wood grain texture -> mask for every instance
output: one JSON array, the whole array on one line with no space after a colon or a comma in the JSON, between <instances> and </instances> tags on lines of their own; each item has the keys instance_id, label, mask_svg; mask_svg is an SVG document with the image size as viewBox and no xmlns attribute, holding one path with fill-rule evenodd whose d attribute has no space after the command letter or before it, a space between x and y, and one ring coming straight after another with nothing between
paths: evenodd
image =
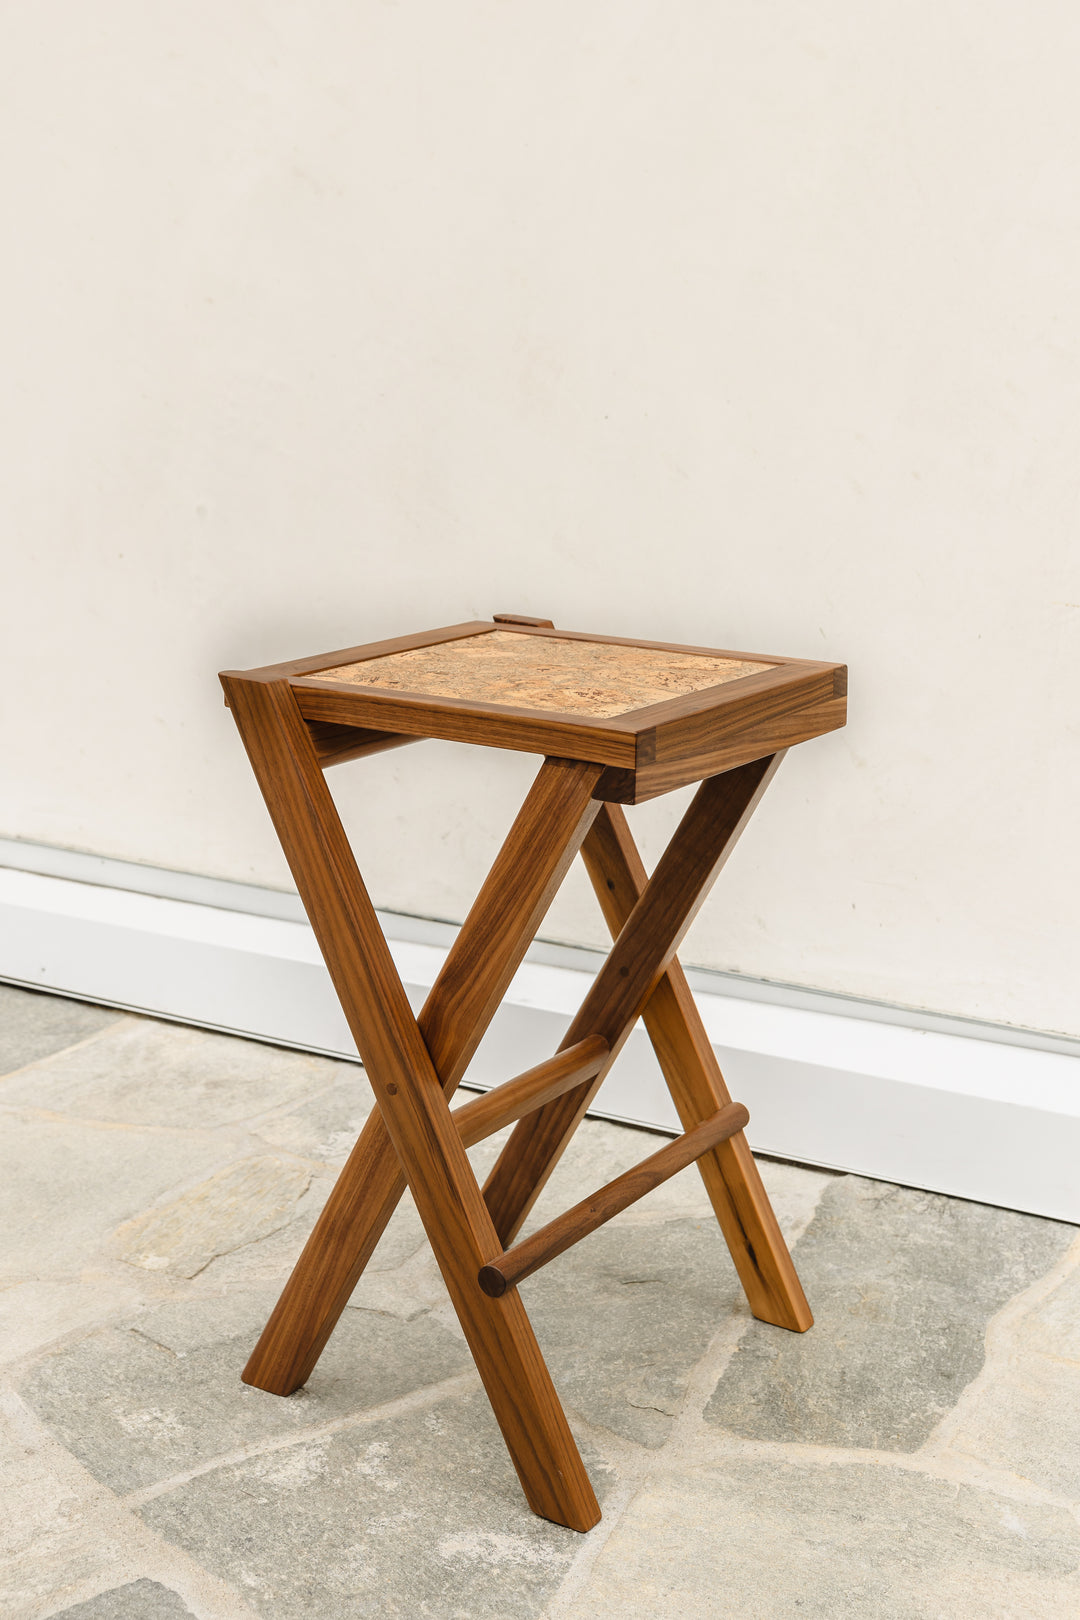
<instances>
[{"instance_id":1,"label":"wood grain texture","mask_svg":"<svg viewBox=\"0 0 1080 1620\"><path fill-rule=\"evenodd\" d=\"M846 702L842 696L758 718L744 726L741 722L719 741L673 759L667 758L644 764L633 770L611 767L602 776L596 790L597 797L609 803L638 804L707 777L718 774L842 727L846 722Z\"/></svg>"},{"instance_id":2,"label":"wood grain texture","mask_svg":"<svg viewBox=\"0 0 1080 1620\"><path fill-rule=\"evenodd\" d=\"M737 684L728 682L674 696L633 714L639 737L638 764L648 763L655 759L671 758L698 751L703 739L726 734L738 715L740 723L750 725L773 714L833 695L836 667L832 664L793 664L762 667L742 677Z\"/></svg>"},{"instance_id":3,"label":"wood grain texture","mask_svg":"<svg viewBox=\"0 0 1080 1620\"><path fill-rule=\"evenodd\" d=\"M591 795L601 771L597 765L552 758L545 760L515 821L497 856L431 990L419 1017L420 1030L448 1095L457 1087L600 808Z\"/></svg>"},{"instance_id":4,"label":"wood grain texture","mask_svg":"<svg viewBox=\"0 0 1080 1620\"><path fill-rule=\"evenodd\" d=\"M244 743L376 1096L380 1110L531 1508L541 1516L583 1531L600 1518L597 1502L518 1294L488 1301L477 1285L478 1270L502 1251L452 1118L443 1087L418 1028L320 770L313 745L287 683L230 680L227 693Z\"/></svg>"},{"instance_id":5,"label":"wood grain texture","mask_svg":"<svg viewBox=\"0 0 1080 1620\"><path fill-rule=\"evenodd\" d=\"M602 1037L594 1036L580 1042L507 1082L457 1108L452 1116L465 1146L469 1147L598 1073L608 1059L609 1049Z\"/></svg>"},{"instance_id":6,"label":"wood grain texture","mask_svg":"<svg viewBox=\"0 0 1080 1620\"><path fill-rule=\"evenodd\" d=\"M820 667L820 661L795 658L789 656L693 644L674 643L645 638L618 636L557 628L552 625L531 627L519 620L523 630L536 635L552 634L561 639L576 639L619 646L647 647L665 651L701 654L784 666L801 665L807 668Z\"/></svg>"},{"instance_id":7,"label":"wood grain texture","mask_svg":"<svg viewBox=\"0 0 1080 1620\"><path fill-rule=\"evenodd\" d=\"M745 1136L740 1131L696 1162L754 1316L800 1333L811 1326L814 1319ZM644 1008L643 1020L684 1130L688 1130L730 1101L730 1094L681 966L674 959ZM647 885L647 876L622 810L605 806L582 845L582 857L611 935L617 938Z\"/></svg>"},{"instance_id":8,"label":"wood grain texture","mask_svg":"<svg viewBox=\"0 0 1080 1620\"><path fill-rule=\"evenodd\" d=\"M367 730L325 722L311 722L308 727L322 769L422 740L416 737L389 732Z\"/></svg>"},{"instance_id":9,"label":"wood grain texture","mask_svg":"<svg viewBox=\"0 0 1080 1620\"><path fill-rule=\"evenodd\" d=\"M773 776L782 756L776 755L703 782L562 1042L564 1049L592 1034L600 1034L611 1047L611 1059L595 1078L521 1120L484 1185L484 1195L503 1245L512 1241L574 1133L604 1077L675 954L682 939Z\"/></svg>"},{"instance_id":10,"label":"wood grain texture","mask_svg":"<svg viewBox=\"0 0 1080 1620\"><path fill-rule=\"evenodd\" d=\"M638 803L677 786L731 769L845 723L846 668L832 663L554 629L549 622L506 613L494 619L438 628L246 672L251 679L289 678L303 715L313 726L355 728L387 739L380 746L401 746L389 738L431 737L602 763L610 767L597 796L615 802ZM492 644L509 633L498 626L510 626L509 640L527 646L532 637L548 642L556 665L572 654L596 663L598 678L605 661L639 663L658 656L666 669L660 684L677 683L679 662L728 668L758 670L642 705L645 687L631 682L623 698L639 706L616 710L612 692L603 693L588 680L579 691L565 670L554 677L554 689L565 680L567 712L559 712L557 689L543 694L520 688L521 701L509 702L516 678L503 682L496 701L484 702L480 686L471 698L432 695L437 691L454 692L453 682L421 693L359 686L364 665L418 657L462 668L470 661L457 649L459 643ZM359 754L328 755L327 764ZM329 679L335 668L345 671L347 679ZM542 695L545 707L528 706Z\"/></svg>"},{"instance_id":11,"label":"wood grain texture","mask_svg":"<svg viewBox=\"0 0 1080 1620\"><path fill-rule=\"evenodd\" d=\"M434 697L422 699L323 682L315 683L299 676L290 682L305 720L324 720L365 728L477 744L598 763L632 766L637 753L633 726L616 717L597 723L577 717L560 718L541 712Z\"/></svg>"},{"instance_id":12,"label":"wood grain texture","mask_svg":"<svg viewBox=\"0 0 1080 1620\"><path fill-rule=\"evenodd\" d=\"M419 1014L418 1027L450 1099L600 807L589 799L598 768L554 760L544 762ZM243 1373L245 1381L276 1394L286 1395L305 1384L404 1191L405 1181L379 1112L369 1117Z\"/></svg>"},{"instance_id":13,"label":"wood grain texture","mask_svg":"<svg viewBox=\"0 0 1080 1620\"><path fill-rule=\"evenodd\" d=\"M517 1278L563 1248L698 1153L703 1176L756 1315L789 1327L809 1326L809 1311L740 1127L746 1111L731 1102L673 953L779 764L783 746L843 723L846 670L841 666L567 632L525 615L503 615L221 678L227 696L378 1101L242 1376L264 1388L287 1394L306 1379L408 1182L532 1510L579 1530L597 1522L599 1509L516 1289L488 1298L478 1278ZM320 769L427 736L543 753L547 758L417 1020L413 1017ZM671 658L670 692L699 658L751 660L759 671L604 718L363 687L314 677L342 666L500 634L508 645L531 636L554 638L564 649L532 661L539 673L557 665L571 685L582 658L607 672L633 664L647 690L645 649L692 656L682 667ZM556 1057L451 1113L448 1104L577 850L581 847L616 941ZM501 1246L512 1241L638 1016L643 1013L687 1134L505 1256ZM645 798L702 775L705 779L651 882L646 881L620 811L601 807L602 798ZM465 1155L465 1145L520 1119L481 1195ZM437 653L404 662L439 667ZM586 645L566 660L566 642ZM460 668L462 653L440 662Z\"/></svg>"},{"instance_id":14,"label":"wood grain texture","mask_svg":"<svg viewBox=\"0 0 1080 1620\"><path fill-rule=\"evenodd\" d=\"M729 1103L705 1120L541 1228L481 1269L478 1280L483 1291L491 1297L498 1297L627 1208L748 1123L749 1113L741 1103Z\"/></svg>"}]
</instances>

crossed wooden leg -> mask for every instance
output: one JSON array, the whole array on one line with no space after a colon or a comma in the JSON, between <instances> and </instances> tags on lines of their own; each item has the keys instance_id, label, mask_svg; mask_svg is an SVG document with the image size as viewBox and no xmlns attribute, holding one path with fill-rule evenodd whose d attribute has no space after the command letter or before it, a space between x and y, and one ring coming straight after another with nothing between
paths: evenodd
<instances>
[{"instance_id":1,"label":"crossed wooden leg","mask_svg":"<svg viewBox=\"0 0 1080 1620\"><path fill-rule=\"evenodd\" d=\"M545 761L418 1017L419 1030L449 1102L600 806L591 797L598 769L551 759ZM407 1182L381 1113L377 1109L368 1119L245 1369L244 1381L284 1396L305 1384L404 1191Z\"/></svg>"},{"instance_id":2,"label":"crossed wooden leg","mask_svg":"<svg viewBox=\"0 0 1080 1620\"><path fill-rule=\"evenodd\" d=\"M754 1316L792 1331L807 1331L814 1319L744 1134L742 1130L698 1159L697 1164ZM680 963L674 959L644 1008L643 1020L685 1131L690 1130L732 1100ZM645 888L648 880L620 805L604 805L582 845L582 856L613 938L618 935Z\"/></svg>"},{"instance_id":3,"label":"crossed wooden leg","mask_svg":"<svg viewBox=\"0 0 1080 1620\"><path fill-rule=\"evenodd\" d=\"M663 979L685 934L783 758L777 754L703 781L654 873L629 911L605 962L562 1043L567 1048L589 1035L600 1034L608 1042L611 1057L602 1070L591 1080L531 1114L517 1126L485 1184L484 1196L501 1240L511 1243L569 1142L616 1056ZM614 897L619 887L617 873L609 878L606 868L601 872L594 857L592 865L605 889Z\"/></svg>"},{"instance_id":4,"label":"crossed wooden leg","mask_svg":"<svg viewBox=\"0 0 1080 1620\"><path fill-rule=\"evenodd\" d=\"M503 1252L450 1112L442 1082L409 1004L318 764L315 749L286 682L229 679L228 699L371 1083L394 1152L406 1178L530 1506L539 1515L582 1531L599 1521L599 1508L517 1290L496 1301L482 1293L477 1280L480 1268ZM495 1002L498 978L478 991L466 983L470 963L463 947L446 1001L459 1009L438 1021L445 1030L459 1017L468 1042L474 1032L468 1016ZM557 766L546 774L563 780L562 801L577 800L574 828L591 819L592 767L568 766L573 791ZM388 1153L368 1155L372 1172L386 1176ZM363 1203L355 1157L345 1175ZM303 1324L300 1337L312 1341L311 1325ZM533 828L537 840L547 837L542 826ZM520 881L535 889L525 869ZM322 1322L313 1336L325 1338Z\"/></svg>"},{"instance_id":5,"label":"crossed wooden leg","mask_svg":"<svg viewBox=\"0 0 1080 1620\"><path fill-rule=\"evenodd\" d=\"M679 982L669 970L679 943L776 767L777 759L756 762L704 783L649 883L624 848L621 870L608 848L620 822L591 798L600 767L546 760L417 1021L411 1011L319 766L314 744L286 682L229 677L226 693L378 1102L243 1374L247 1382L285 1394L305 1381L408 1182L530 1506L540 1515L583 1531L599 1519L598 1506L516 1288L492 1298L478 1286L480 1270L500 1257L538 1195L620 1046L660 987ZM586 855L591 872L602 875L610 921L621 904L629 911L609 958L554 1060L452 1115L448 1103L561 881L592 826L600 828ZM798 1284L765 1199L747 1177L748 1150L720 1161L715 1198L726 1233L745 1234L740 1272L770 1309ZM681 1048L695 1028L669 1015L660 1021L676 1051L664 1068L677 1074L686 1119L716 1108L724 1082L700 1081ZM527 1109L535 1109L516 1128L481 1196L464 1147ZM782 1259L771 1264L765 1253L778 1241Z\"/></svg>"}]
</instances>

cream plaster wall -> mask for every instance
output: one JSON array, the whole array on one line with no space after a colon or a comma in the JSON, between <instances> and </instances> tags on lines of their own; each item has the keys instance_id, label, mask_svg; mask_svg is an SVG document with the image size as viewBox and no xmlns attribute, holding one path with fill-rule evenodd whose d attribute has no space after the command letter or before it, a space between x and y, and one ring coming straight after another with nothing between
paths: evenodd
<instances>
[{"instance_id":1,"label":"cream plaster wall","mask_svg":"<svg viewBox=\"0 0 1080 1620\"><path fill-rule=\"evenodd\" d=\"M41 0L0 13L0 147L7 246L0 262L4 715L2 833L217 875L280 884L288 880L214 680L214 672L501 610L543 613L569 626L850 661L850 728L792 754L684 954L699 963L963 1014L1080 1033L1076 985L1080 411L1080 103L1076 97L1080 14L1063 0L1034 8L963 0L802 4L512 3ZM339 771L335 781L379 904L460 918L534 766L530 760L429 744ZM580 882L557 905L548 935L597 942L602 931ZM653 849L675 814L665 802L636 814Z\"/></svg>"}]
</instances>

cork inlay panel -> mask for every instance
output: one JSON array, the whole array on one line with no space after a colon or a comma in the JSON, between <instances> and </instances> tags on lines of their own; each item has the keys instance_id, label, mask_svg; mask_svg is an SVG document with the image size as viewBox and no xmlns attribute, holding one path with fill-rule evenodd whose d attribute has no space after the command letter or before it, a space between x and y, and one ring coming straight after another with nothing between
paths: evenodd
<instances>
[{"instance_id":1,"label":"cork inlay panel","mask_svg":"<svg viewBox=\"0 0 1080 1620\"><path fill-rule=\"evenodd\" d=\"M596 642L567 640L495 630L428 647L418 648L314 673L310 678L417 695L446 697L598 718L609 718L771 668L768 664L726 658Z\"/></svg>"}]
</instances>

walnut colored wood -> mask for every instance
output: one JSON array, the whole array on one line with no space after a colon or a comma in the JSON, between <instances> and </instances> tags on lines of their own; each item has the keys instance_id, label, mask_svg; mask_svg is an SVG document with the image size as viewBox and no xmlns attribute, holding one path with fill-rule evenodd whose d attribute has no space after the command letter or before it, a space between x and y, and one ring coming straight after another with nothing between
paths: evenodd
<instances>
[{"instance_id":1,"label":"walnut colored wood","mask_svg":"<svg viewBox=\"0 0 1080 1620\"><path fill-rule=\"evenodd\" d=\"M696 1162L755 1317L800 1333L812 1325L813 1317L745 1136L740 1131ZM685 1131L730 1101L730 1094L681 966L674 959L644 1008L643 1020ZM581 854L610 931L617 938L646 886L647 876L621 808L605 806L583 843Z\"/></svg>"},{"instance_id":2,"label":"walnut colored wood","mask_svg":"<svg viewBox=\"0 0 1080 1620\"><path fill-rule=\"evenodd\" d=\"M365 730L329 722L311 722L308 726L320 765L324 768L374 754L417 741L416 737L386 732Z\"/></svg>"},{"instance_id":3,"label":"walnut colored wood","mask_svg":"<svg viewBox=\"0 0 1080 1620\"><path fill-rule=\"evenodd\" d=\"M464 1145L470 1147L580 1083L593 1077L605 1064L609 1055L608 1042L594 1035L453 1111L452 1115Z\"/></svg>"},{"instance_id":4,"label":"walnut colored wood","mask_svg":"<svg viewBox=\"0 0 1080 1620\"><path fill-rule=\"evenodd\" d=\"M744 1105L731 1102L711 1116L534 1233L480 1270L478 1281L485 1294L497 1298L602 1225L737 1131L742 1131L750 1118Z\"/></svg>"},{"instance_id":5,"label":"walnut colored wood","mask_svg":"<svg viewBox=\"0 0 1080 1620\"><path fill-rule=\"evenodd\" d=\"M523 615L500 615L500 622L473 621L250 671L250 678L287 678L309 723L334 724L391 736L427 736L601 763L610 767L597 790L601 800L633 803L755 760L845 723L846 670L834 663L559 630ZM460 647L479 638L490 645L521 650L521 668L501 661L501 689L483 698L425 695L351 684L362 678L361 667L389 660L399 671L414 659L437 661L446 670L469 663ZM589 681L573 694L570 713L553 709L566 669L547 693L528 687L529 668L536 675L535 647L548 647L548 661L602 673L608 702L602 701ZM700 687L700 670L716 670L718 683L649 701L639 678L648 667L658 668L679 687L678 670L697 669L692 685ZM610 684L619 668L637 673L624 691ZM543 700L548 707L524 707L524 697ZM452 681L438 690L455 691Z\"/></svg>"},{"instance_id":6,"label":"walnut colored wood","mask_svg":"<svg viewBox=\"0 0 1080 1620\"><path fill-rule=\"evenodd\" d=\"M636 804L709 775L716 775L842 725L846 716L846 670L843 666L794 664L746 676L736 687L689 694L633 716L640 728L634 767L608 770L598 786L598 798Z\"/></svg>"},{"instance_id":7,"label":"walnut colored wood","mask_svg":"<svg viewBox=\"0 0 1080 1620\"><path fill-rule=\"evenodd\" d=\"M721 774L755 758L778 752L843 726L846 720L846 705L840 701L811 706L759 722L750 733L735 736L710 751L678 761L653 763L636 772L632 794L605 793L602 782L597 796L613 802L641 803L698 780L701 775Z\"/></svg>"},{"instance_id":8,"label":"walnut colored wood","mask_svg":"<svg viewBox=\"0 0 1080 1620\"><path fill-rule=\"evenodd\" d=\"M529 1503L536 1513L582 1531L600 1512L514 1282L695 1157L756 1315L799 1329L809 1325L809 1312L742 1132L746 1110L730 1101L674 953L776 769L784 746L844 723L844 666L559 631L526 615L503 615L222 677L223 687L374 1091L376 1103L242 1375L247 1382L284 1395L307 1379L408 1183ZM545 760L420 1013L415 1020L322 775L323 768L428 736L543 754ZM616 940L556 1056L451 1113L449 1103L579 848ZM643 1014L686 1134L507 1254L515 1236L638 1017ZM652 879L647 881L621 812L601 802L644 798L705 777ZM464 1148L516 1119L518 1123L481 1193Z\"/></svg>"},{"instance_id":9,"label":"walnut colored wood","mask_svg":"<svg viewBox=\"0 0 1080 1620\"><path fill-rule=\"evenodd\" d=\"M517 1292L490 1302L475 1282L480 1268L501 1250L451 1116L441 1081L418 1027L320 771L315 751L286 682L229 680L227 690L237 723L372 1085L382 1115L531 1508L540 1515L582 1531L598 1522L600 1510Z\"/></svg>"},{"instance_id":10,"label":"walnut colored wood","mask_svg":"<svg viewBox=\"0 0 1080 1620\"><path fill-rule=\"evenodd\" d=\"M288 661L245 672L251 678L288 678L305 675L333 665L349 663L359 658L384 656L399 651L449 641L460 636L471 636L489 627L486 621L471 621L381 640L376 642Z\"/></svg>"},{"instance_id":11,"label":"walnut colored wood","mask_svg":"<svg viewBox=\"0 0 1080 1620\"><path fill-rule=\"evenodd\" d=\"M551 759L543 765L419 1015L418 1027L450 1099L600 807L590 797L599 769ZM405 1182L381 1115L376 1111L368 1119L242 1375L248 1383L282 1396L305 1384L404 1191Z\"/></svg>"},{"instance_id":12,"label":"walnut colored wood","mask_svg":"<svg viewBox=\"0 0 1080 1620\"><path fill-rule=\"evenodd\" d=\"M559 718L546 713L447 698L418 698L298 677L291 682L301 712L307 720L329 720L365 728L468 743L632 767L636 757L636 741L633 729L618 717L594 723L577 717Z\"/></svg>"},{"instance_id":13,"label":"walnut colored wood","mask_svg":"<svg viewBox=\"0 0 1080 1620\"><path fill-rule=\"evenodd\" d=\"M562 1042L562 1050L593 1034L600 1034L611 1047L611 1058L595 1078L521 1120L505 1146L483 1189L496 1230L505 1246L512 1241L569 1142L607 1072L678 949L680 943L778 767L782 755L773 756L703 782Z\"/></svg>"}]
</instances>

